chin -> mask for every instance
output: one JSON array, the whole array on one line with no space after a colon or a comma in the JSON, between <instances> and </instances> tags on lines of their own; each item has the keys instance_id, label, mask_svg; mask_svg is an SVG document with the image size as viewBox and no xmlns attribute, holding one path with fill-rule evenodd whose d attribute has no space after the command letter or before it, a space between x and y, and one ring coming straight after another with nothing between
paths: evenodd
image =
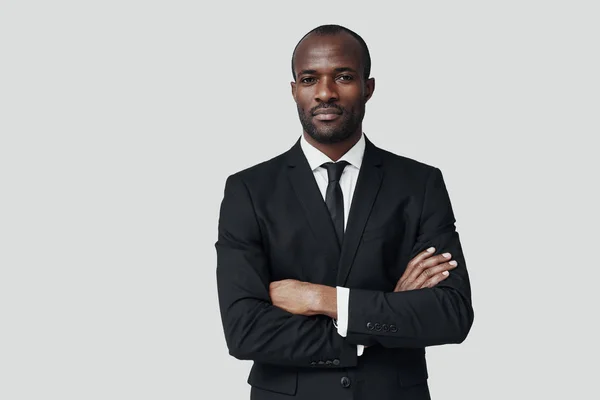
<instances>
[{"instance_id":1,"label":"chin","mask_svg":"<svg viewBox=\"0 0 600 400\"><path fill-rule=\"evenodd\" d=\"M355 122L347 119L341 119L329 122L317 121L313 121L310 117L306 116L306 118L301 114L300 120L304 130L312 139L321 144L332 144L342 142L351 137L358 127L358 124L351 122Z\"/></svg>"},{"instance_id":2,"label":"chin","mask_svg":"<svg viewBox=\"0 0 600 400\"><path fill-rule=\"evenodd\" d=\"M324 144L331 144L341 142L349 138L353 134L351 133L335 131L318 131L316 132L307 132L311 137L318 142Z\"/></svg>"}]
</instances>

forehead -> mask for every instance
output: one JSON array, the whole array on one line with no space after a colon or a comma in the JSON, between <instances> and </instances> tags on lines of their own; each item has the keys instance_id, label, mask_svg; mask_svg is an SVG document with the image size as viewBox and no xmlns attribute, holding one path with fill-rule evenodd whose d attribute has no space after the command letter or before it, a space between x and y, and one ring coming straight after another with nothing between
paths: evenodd
<instances>
[{"instance_id":1,"label":"forehead","mask_svg":"<svg viewBox=\"0 0 600 400\"><path fill-rule=\"evenodd\" d=\"M296 74L308 69L325 72L334 68L347 67L352 68L358 71L362 71L362 54L360 45L357 40L345 32L340 34L319 36L320 35L309 35L299 44L295 54L294 63Z\"/></svg>"}]
</instances>

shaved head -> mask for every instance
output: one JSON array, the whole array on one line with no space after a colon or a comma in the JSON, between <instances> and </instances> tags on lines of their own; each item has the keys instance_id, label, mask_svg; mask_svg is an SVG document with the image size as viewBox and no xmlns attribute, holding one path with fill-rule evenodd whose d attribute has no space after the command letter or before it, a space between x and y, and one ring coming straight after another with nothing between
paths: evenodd
<instances>
[{"instance_id":1,"label":"shaved head","mask_svg":"<svg viewBox=\"0 0 600 400\"><path fill-rule=\"evenodd\" d=\"M291 63L293 79L296 80L297 74L295 62L296 62L296 53L301 45L308 37L315 36L349 35L357 42L363 67L362 76L365 80L369 78L371 66L371 60L368 48L361 36L349 29L339 25L322 25L312 30L303 36L301 40L298 42L293 51Z\"/></svg>"}]
</instances>

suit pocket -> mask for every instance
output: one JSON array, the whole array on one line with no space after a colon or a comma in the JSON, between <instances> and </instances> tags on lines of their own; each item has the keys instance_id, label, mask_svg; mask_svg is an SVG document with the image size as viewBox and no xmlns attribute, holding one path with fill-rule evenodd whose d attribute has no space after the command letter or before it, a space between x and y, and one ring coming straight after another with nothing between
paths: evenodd
<instances>
[{"instance_id":1,"label":"suit pocket","mask_svg":"<svg viewBox=\"0 0 600 400\"><path fill-rule=\"evenodd\" d=\"M295 395L297 390L297 385L298 375L297 370L275 365L259 363L255 362L252 367L248 378L247 383L254 387L278 393L290 395Z\"/></svg>"}]
</instances>

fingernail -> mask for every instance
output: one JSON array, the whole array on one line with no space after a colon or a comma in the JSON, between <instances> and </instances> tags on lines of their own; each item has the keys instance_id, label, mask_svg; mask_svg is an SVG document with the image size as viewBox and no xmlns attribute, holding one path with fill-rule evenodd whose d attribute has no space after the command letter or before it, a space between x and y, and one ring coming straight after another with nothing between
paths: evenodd
<instances>
[{"instance_id":1,"label":"fingernail","mask_svg":"<svg viewBox=\"0 0 600 400\"><path fill-rule=\"evenodd\" d=\"M443 253L443 256L446 258L450 258L451 256L451 254L449 253Z\"/></svg>"},{"instance_id":2,"label":"fingernail","mask_svg":"<svg viewBox=\"0 0 600 400\"><path fill-rule=\"evenodd\" d=\"M449 274L449 272L447 271L443 271L442 274L446 276L450 275Z\"/></svg>"},{"instance_id":3,"label":"fingernail","mask_svg":"<svg viewBox=\"0 0 600 400\"><path fill-rule=\"evenodd\" d=\"M434 247L431 247L427 249L427 252L432 253L436 250L435 249Z\"/></svg>"},{"instance_id":4,"label":"fingernail","mask_svg":"<svg viewBox=\"0 0 600 400\"><path fill-rule=\"evenodd\" d=\"M457 265L457 263L454 259L453 261L450 261L449 264L455 266Z\"/></svg>"}]
</instances>

